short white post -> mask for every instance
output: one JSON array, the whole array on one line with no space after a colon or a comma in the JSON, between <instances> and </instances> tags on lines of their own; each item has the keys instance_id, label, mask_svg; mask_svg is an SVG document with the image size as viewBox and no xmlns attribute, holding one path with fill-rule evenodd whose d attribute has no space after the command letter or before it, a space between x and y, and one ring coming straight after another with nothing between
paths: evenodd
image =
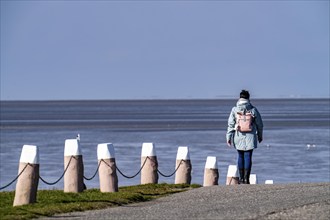
<instances>
[{"instance_id":1,"label":"short white post","mask_svg":"<svg viewBox=\"0 0 330 220\"><path fill-rule=\"evenodd\" d=\"M158 164L155 147L153 143L143 143L142 147L141 160L141 166L143 166L142 170L141 171L141 184L145 184L154 183L154 184L158 183L158 171L157 173L158 168Z\"/></svg>"},{"instance_id":2,"label":"short white post","mask_svg":"<svg viewBox=\"0 0 330 220\"><path fill-rule=\"evenodd\" d=\"M213 156L208 156L206 161L204 173L204 181L203 186L207 186L218 185L219 175L218 169L217 158Z\"/></svg>"},{"instance_id":3,"label":"short white post","mask_svg":"<svg viewBox=\"0 0 330 220\"><path fill-rule=\"evenodd\" d=\"M235 165L229 165L227 174L226 185L235 185L239 184L239 179L237 166Z\"/></svg>"},{"instance_id":4,"label":"short white post","mask_svg":"<svg viewBox=\"0 0 330 220\"><path fill-rule=\"evenodd\" d=\"M22 173L21 174L18 178L16 186L15 196L13 206L18 206L37 202L36 201L38 184L39 180L39 154L38 147L33 145L24 145L21 153L18 173ZM22 171L25 168L23 172Z\"/></svg>"},{"instance_id":5,"label":"short white post","mask_svg":"<svg viewBox=\"0 0 330 220\"><path fill-rule=\"evenodd\" d=\"M192 167L190 159L189 151L188 147L184 146L183 146L178 147L178 148L176 160L176 167L177 171L175 175L175 184L190 184L191 182L191 173Z\"/></svg>"},{"instance_id":6,"label":"short white post","mask_svg":"<svg viewBox=\"0 0 330 220\"><path fill-rule=\"evenodd\" d=\"M255 174L250 174L250 184L258 184L258 182L257 175Z\"/></svg>"},{"instance_id":7,"label":"short white post","mask_svg":"<svg viewBox=\"0 0 330 220\"><path fill-rule=\"evenodd\" d=\"M100 191L103 192L118 192L118 177L116 171L115 153L113 145L110 143L101 143L103 144L98 144L97 151L98 160L99 166L99 171Z\"/></svg>"},{"instance_id":8,"label":"short white post","mask_svg":"<svg viewBox=\"0 0 330 220\"><path fill-rule=\"evenodd\" d=\"M67 170L64 176L64 192L71 192L76 193L84 191L83 172L84 174L83 160L79 142L77 139L67 139L66 141L65 139L64 160L64 169L68 166Z\"/></svg>"},{"instance_id":9,"label":"short white post","mask_svg":"<svg viewBox=\"0 0 330 220\"><path fill-rule=\"evenodd\" d=\"M274 181L272 180L267 180L266 179L265 184L274 184Z\"/></svg>"}]
</instances>

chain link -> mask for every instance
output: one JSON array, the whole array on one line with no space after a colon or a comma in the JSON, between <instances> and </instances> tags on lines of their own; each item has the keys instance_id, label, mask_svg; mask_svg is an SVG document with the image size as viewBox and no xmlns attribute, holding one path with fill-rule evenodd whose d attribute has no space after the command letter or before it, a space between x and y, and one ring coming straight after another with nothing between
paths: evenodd
<instances>
[{"instance_id":1,"label":"chain link","mask_svg":"<svg viewBox=\"0 0 330 220\"><path fill-rule=\"evenodd\" d=\"M13 180L8 184L2 187L0 187L0 190L2 190L8 187L16 181L21 175L25 170L28 165L30 165L30 163L27 163L20 173L18 174L16 178L13 179L15 180Z\"/></svg>"},{"instance_id":2,"label":"chain link","mask_svg":"<svg viewBox=\"0 0 330 220\"><path fill-rule=\"evenodd\" d=\"M60 177L59 179L54 182L49 182L45 180L39 175L39 179L43 182L48 185L54 185L58 183L63 177L68 169L73 157L75 156L71 156L69 161L63 173ZM139 170L136 174L132 176L129 176L125 175L116 165L116 170L124 177L130 179L135 177L141 172L147 161L149 159L154 162L156 162L149 157L146 157L146 158ZM93 176L90 178L84 176L82 177L86 180L91 180L95 177L99 170L99 168L102 162L106 164L108 167L112 167L107 162L102 159L99 163L97 168ZM17 180L25 170L28 165L31 165L28 163L17 176L15 179L8 184L2 187L0 187L0 190L7 188L9 186ZM161 176L166 177L170 177L174 175L177 171L181 165L184 160L181 160L178 166L175 170L174 172L169 175L166 175L162 173L158 168L157 171Z\"/></svg>"},{"instance_id":3,"label":"chain link","mask_svg":"<svg viewBox=\"0 0 330 220\"><path fill-rule=\"evenodd\" d=\"M131 179L132 178L136 177L141 171L145 165L148 158L149 159L151 158L147 157L146 158L143 164L140 169L136 174L132 176L128 176L122 173L118 167L116 165L116 170L118 170L118 171L123 177ZM106 163L109 167L111 165L109 165Z\"/></svg>"},{"instance_id":4,"label":"chain link","mask_svg":"<svg viewBox=\"0 0 330 220\"><path fill-rule=\"evenodd\" d=\"M159 171L159 169L157 169L157 171L161 176L166 177L170 177L174 175L177 171L181 165L184 160L182 159L179 164L178 166L172 174L168 175L166 175Z\"/></svg>"},{"instance_id":5,"label":"chain link","mask_svg":"<svg viewBox=\"0 0 330 220\"><path fill-rule=\"evenodd\" d=\"M154 160L149 157L146 157L146 158L143 164L140 169L135 175L131 176L127 176L122 173L117 166L116 168L120 174L126 178L133 178L137 176L141 171L146 163L147 159L149 159L154 162L155 162ZM181 160L178 166L172 174L168 175L163 174L161 171L160 172L158 168L157 171L161 176L166 177L170 177L174 175L177 171L181 165L184 160ZM106 164L109 166L111 165Z\"/></svg>"},{"instance_id":6,"label":"chain link","mask_svg":"<svg viewBox=\"0 0 330 220\"><path fill-rule=\"evenodd\" d=\"M62 179L66 172L71 162L72 158L74 158L74 156L71 156L69 161L63 173L59 179L54 182L49 182L45 181L39 174L39 179L43 182L48 185L54 185L56 184Z\"/></svg>"},{"instance_id":7,"label":"chain link","mask_svg":"<svg viewBox=\"0 0 330 220\"><path fill-rule=\"evenodd\" d=\"M103 158L99 163L97 168L94 174L91 178L86 178L88 177L83 176L84 179L89 181L90 180L91 180L95 177L99 170L100 165L103 160Z\"/></svg>"}]
</instances>

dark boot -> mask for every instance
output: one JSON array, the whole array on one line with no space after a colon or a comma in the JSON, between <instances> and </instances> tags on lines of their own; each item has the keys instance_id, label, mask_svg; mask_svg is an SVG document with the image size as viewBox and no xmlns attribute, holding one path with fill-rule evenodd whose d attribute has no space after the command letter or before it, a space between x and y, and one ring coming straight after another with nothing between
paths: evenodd
<instances>
[{"instance_id":1,"label":"dark boot","mask_svg":"<svg viewBox=\"0 0 330 220\"><path fill-rule=\"evenodd\" d=\"M245 171L244 169L244 180L246 184L250 184L250 179L249 181L250 175L251 170L250 169L246 169Z\"/></svg>"},{"instance_id":2,"label":"dark boot","mask_svg":"<svg viewBox=\"0 0 330 220\"><path fill-rule=\"evenodd\" d=\"M244 175L245 174L244 169L239 169L239 184L245 184L245 180Z\"/></svg>"}]
</instances>

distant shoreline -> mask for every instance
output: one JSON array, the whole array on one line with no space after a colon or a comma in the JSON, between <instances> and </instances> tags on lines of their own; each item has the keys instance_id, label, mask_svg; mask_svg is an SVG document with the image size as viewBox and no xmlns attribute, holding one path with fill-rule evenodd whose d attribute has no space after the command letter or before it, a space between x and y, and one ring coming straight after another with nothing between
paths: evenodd
<instances>
[{"instance_id":1,"label":"distant shoreline","mask_svg":"<svg viewBox=\"0 0 330 220\"><path fill-rule=\"evenodd\" d=\"M105 101L114 102L136 102L157 101L167 102L184 101L235 101L238 99L236 98L227 98L222 98L174 98L167 99L165 98L157 98L135 99L64 99L34 100L30 99L26 100L0 100L0 102L101 102ZM312 98L306 97L298 98L285 97L281 98L251 98L251 101L268 101L295 100L329 100L330 102L330 97L318 97Z\"/></svg>"}]
</instances>

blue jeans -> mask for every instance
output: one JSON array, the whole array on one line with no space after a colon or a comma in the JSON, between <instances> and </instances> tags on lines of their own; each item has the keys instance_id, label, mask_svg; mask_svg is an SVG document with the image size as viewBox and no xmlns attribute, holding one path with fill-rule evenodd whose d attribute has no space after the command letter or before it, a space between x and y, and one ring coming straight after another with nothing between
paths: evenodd
<instances>
[{"instance_id":1,"label":"blue jeans","mask_svg":"<svg viewBox=\"0 0 330 220\"><path fill-rule=\"evenodd\" d=\"M251 170L252 164L252 156L253 150L245 151L237 150L238 152L238 169L240 169Z\"/></svg>"}]
</instances>

